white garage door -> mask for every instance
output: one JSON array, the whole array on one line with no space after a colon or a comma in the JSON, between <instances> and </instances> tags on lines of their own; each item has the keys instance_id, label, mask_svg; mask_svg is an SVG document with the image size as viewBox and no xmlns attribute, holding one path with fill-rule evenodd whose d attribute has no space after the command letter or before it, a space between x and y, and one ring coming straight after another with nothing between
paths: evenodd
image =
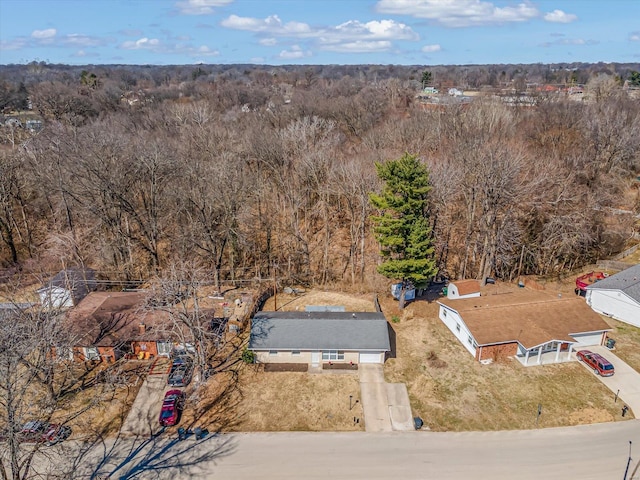
<instances>
[{"instance_id":1,"label":"white garage door","mask_svg":"<svg viewBox=\"0 0 640 480\"><path fill-rule=\"evenodd\" d=\"M379 353L360 353L359 356L359 363L363 364L366 363L383 363L383 354Z\"/></svg>"}]
</instances>

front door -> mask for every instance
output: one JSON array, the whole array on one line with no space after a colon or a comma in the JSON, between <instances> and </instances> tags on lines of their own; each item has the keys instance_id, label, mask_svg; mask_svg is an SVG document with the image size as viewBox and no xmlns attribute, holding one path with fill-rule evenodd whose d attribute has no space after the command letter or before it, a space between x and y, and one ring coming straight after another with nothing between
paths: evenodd
<instances>
[{"instance_id":1,"label":"front door","mask_svg":"<svg viewBox=\"0 0 640 480\"><path fill-rule=\"evenodd\" d=\"M158 356L162 356L169 357L171 353L172 349L172 342L168 341L159 341L158 340L157 345Z\"/></svg>"},{"instance_id":2,"label":"front door","mask_svg":"<svg viewBox=\"0 0 640 480\"><path fill-rule=\"evenodd\" d=\"M311 362L312 366L319 366L321 356L319 351L315 352L311 352Z\"/></svg>"}]
</instances>

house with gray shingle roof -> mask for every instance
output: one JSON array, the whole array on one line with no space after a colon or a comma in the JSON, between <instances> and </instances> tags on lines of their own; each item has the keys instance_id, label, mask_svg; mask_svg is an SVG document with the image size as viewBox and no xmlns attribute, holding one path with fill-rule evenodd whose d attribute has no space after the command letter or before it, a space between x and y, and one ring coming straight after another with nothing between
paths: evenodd
<instances>
[{"instance_id":1,"label":"house with gray shingle roof","mask_svg":"<svg viewBox=\"0 0 640 480\"><path fill-rule=\"evenodd\" d=\"M585 296L587 304L594 310L599 313L606 315L623 322L640 327L640 263L614 275L612 275L587 287Z\"/></svg>"},{"instance_id":2,"label":"house with gray shingle roof","mask_svg":"<svg viewBox=\"0 0 640 480\"><path fill-rule=\"evenodd\" d=\"M322 363L384 363L386 352L390 352L389 326L383 314L376 312L278 312L257 312L252 321L249 349L254 352L259 363L306 363L317 367Z\"/></svg>"}]
</instances>

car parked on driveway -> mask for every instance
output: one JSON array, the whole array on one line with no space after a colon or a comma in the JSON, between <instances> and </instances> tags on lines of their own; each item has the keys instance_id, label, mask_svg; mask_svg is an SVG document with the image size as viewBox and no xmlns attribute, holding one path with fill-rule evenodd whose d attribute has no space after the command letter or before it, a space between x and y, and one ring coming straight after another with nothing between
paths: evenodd
<instances>
[{"instance_id":1,"label":"car parked on driveway","mask_svg":"<svg viewBox=\"0 0 640 480\"><path fill-rule=\"evenodd\" d=\"M37 421L30 421L25 424L20 432L20 440L24 442L45 443L49 445L53 445L68 438L71 435L72 431L70 427L36 420Z\"/></svg>"},{"instance_id":2,"label":"car parked on driveway","mask_svg":"<svg viewBox=\"0 0 640 480\"><path fill-rule=\"evenodd\" d=\"M186 387L191 381L193 373L193 360L189 357L185 356L181 356L174 359L168 378L167 383L169 386L178 387Z\"/></svg>"},{"instance_id":3,"label":"car parked on driveway","mask_svg":"<svg viewBox=\"0 0 640 480\"><path fill-rule=\"evenodd\" d=\"M184 406L185 398L185 392L175 389L166 392L159 417L159 423L163 426L172 426L178 424Z\"/></svg>"},{"instance_id":4,"label":"car parked on driveway","mask_svg":"<svg viewBox=\"0 0 640 480\"><path fill-rule=\"evenodd\" d=\"M614 366L607 360L602 356L596 353L592 352L588 350L581 350L576 353L578 359L586 364L592 368L596 374L606 377L614 375L615 371Z\"/></svg>"}]
</instances>

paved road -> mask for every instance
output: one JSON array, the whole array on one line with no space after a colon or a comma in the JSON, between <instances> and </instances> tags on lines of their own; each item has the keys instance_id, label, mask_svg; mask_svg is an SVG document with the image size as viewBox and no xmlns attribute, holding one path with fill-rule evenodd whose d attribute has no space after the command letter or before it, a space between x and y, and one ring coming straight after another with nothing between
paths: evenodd
<instances>
[{"instance_id":1,"label":"paved road","mask_svg":"<svg viewBox=\"0 0 640 480\"><path fill-rule=\"evenodd\" d=\"M513 480L568 479L595 480L622 479L629 455L629 441L633 441L632 460L627 480L640 480L640 470L631 476L640 459L640 419L622 422L566 428L498 432L436 433L432 432L348 433L254 433L211 436L200 442L192 438L179 442L173 437L160 436L135 442L129 438L108 449L96 448L75 471L74 479L87 479L97 472L111 474L111 479L244 479L259 478L264 480L339 479L468 480ZM110 452L110 457L99 469L95 468L104 451Z\"/></svg>"}]
</instances>

